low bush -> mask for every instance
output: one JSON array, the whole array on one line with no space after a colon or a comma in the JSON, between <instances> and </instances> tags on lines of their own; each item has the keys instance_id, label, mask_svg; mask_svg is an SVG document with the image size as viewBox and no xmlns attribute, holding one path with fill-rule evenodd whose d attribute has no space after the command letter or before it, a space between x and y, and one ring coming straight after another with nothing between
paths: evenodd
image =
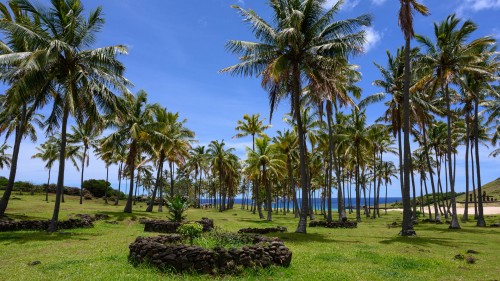
<instances>
[{"instance_id":1,"label":"low bush","mask_svg":"<svg viewBox=\"0 0 500 281\"><path fill-rule=\"evenodd\" d=\"M190 245L193 245L193 239L201 236L201 235L203 231L203 226L198 223L188 223L182 225L177 228L177 232L182 236L190 241Z\"/></svg>"}]
</instances>

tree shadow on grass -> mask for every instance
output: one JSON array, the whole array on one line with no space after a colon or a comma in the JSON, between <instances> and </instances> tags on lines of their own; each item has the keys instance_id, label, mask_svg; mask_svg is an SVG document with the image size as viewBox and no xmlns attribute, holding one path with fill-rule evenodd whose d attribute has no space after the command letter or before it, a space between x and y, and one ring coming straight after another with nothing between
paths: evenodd
<instances>
[{"instance_id":1,"label":"tree shadow on grass","mask_svg":"<svg viewBox=\"0 0 500 281\"><path fill-rule=\"evenodd\" d=\"M235 220L243 222L249 222L259 224L263 224L267 226L271 225L275 225L279 224L273 221L268 221L264 219L245 218L238 218Z\"/></svg>"},{"instance_id":2,"label":"tree shadow on grass","mask_svg":"<svg viewBox=\"0 0 500 281\"><path fill-rule=\"evenodd\" d=\"M0 233L0 245L25 244L33 242L63 241L73 240L84 241L90 240L94 237L99 236L99 234L89 233L82 233L66 232L62 229L60 232L52 233L36 231L28 231L10 232L6 232Z\"/></svg>"},{"instance_id":3,"label":"tree shadow on grass","mask_svg":"<svg viewBox=\"0 0 500 281\"><path fill-rule=\"evenodd\" d=\"M334 239L332 236L318 233L310 233L304 234L292 232L287 233L272 233L267 236L275 236L281 239L286 242L291 242L299 244L300 243L309 243L313 242L326 243L336 242L343 243L364 243L358 240L354 240Z\"/></svg>"},{"instance_id":4,"label":"tree shadow on grass","mask_svg":"<svg viewBox=\"0 0 500 281\"><path fill-rule=\"evenodd\" d=\"M108 215L110 220L123 221L127 219L136 220L138 220L138 215L137 213L131 213L117 212L109 211L105 211L103 212L97 212L100 214L104 214ZM151 218L148 214L141 214L139 217L146 217Z\"/></svg>"},{"instance_id":5,"label":"tree shadow on grass","mask_svg":"<svg viewBox=\"0 0 500 281\"><path fill-rule=\"evenodd\" d=\"M398 236L392 238L380 241L379 243L388 245L395 243L402 243L421 246L428 246L437 245L447 247L455 248L460 245L485 244L481 243L466 241L462 241L455 239L446 238L424 237L404 237Z\"/></svg>"},{"instance_id":6,"label":"tree shadow on grass","mask_svg":"<svg viewBox=\"0 0 500 281\"><path fill-rule=\"evenodd\" d=\"M3 216L5 217L0 217L0 218L4 219L21 220L47 220L47 218L45 217L32 216L28 216L24 214L7 214Z\"/></svg>"},{"instance_id":7,"label":"tree shadow on grass","mask_svg":"<svg viewBox=\"0 0 500 281\"><path fill-rule=\"evenodd\" d=\"M458 229L454 229L444 228L436 226L426 226L423 230L445 233L461 233L482 234L498 234L499 232L492 228L480 228L482 227L470 228L469 227ZM417 231L418 233L418 228Z\"/></svg>"}]
</instances>

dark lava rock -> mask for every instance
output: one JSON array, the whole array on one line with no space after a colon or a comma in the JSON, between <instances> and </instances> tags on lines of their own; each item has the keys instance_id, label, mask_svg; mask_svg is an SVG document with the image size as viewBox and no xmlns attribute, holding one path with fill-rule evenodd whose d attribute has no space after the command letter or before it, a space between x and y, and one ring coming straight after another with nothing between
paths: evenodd
<instances>
[{"instance_id":1,"label":"dark lava rock","mask_svg":"<svg viewBox=\"0 0 500 281\"><path fill-rule=\"evenodd\" d=\"M30 266L33 266L41 264L41 261L35 260L37 261L33 261L27 264Z\"/></svg>"}]
</instances>

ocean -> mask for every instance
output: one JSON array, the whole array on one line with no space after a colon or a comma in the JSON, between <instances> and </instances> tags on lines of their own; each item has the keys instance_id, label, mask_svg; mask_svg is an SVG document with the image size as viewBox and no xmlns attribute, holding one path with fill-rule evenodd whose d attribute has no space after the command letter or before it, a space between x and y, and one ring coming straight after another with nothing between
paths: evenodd
<instances>
[{"instance_id":1,"label":"ocean","mask_svg":"<svg viewBox=\"0 0 500 281\"><path fill-rule=\"evenodd\" d=\"M400 197L387 197L387 205L395 202L401 202L402 198ZM313 205L315 209L319 210L321 205L321 198L313 198ZM332 209L337 211L338 207L338 202L337 198L332 198ZM213 201L206 198L201 198L201 204L209 203L213 203ZM371 206L373 205L374 199L372 198L367 198L367 204ZM235 204L241 205L243 200L240 198L235 198ZM385 203L385 198L380 198L380 207L383 208ZM354 210L356 203L355 198L351 198L351 205ZM283 203L281 198L278 205L278 208L283 208ZM361 200L361 206L365 206L363 197ZM301 202L301 198L298 198L298 204L300 208ZM272 205L274 209L277 206L273 200ZM293 202L290 202L290 209L294 208L293 207ZM346 207L350 204L346 198ZM217 204L219 204L220 200L217 200Z\"/></svg>"}]
</instances>

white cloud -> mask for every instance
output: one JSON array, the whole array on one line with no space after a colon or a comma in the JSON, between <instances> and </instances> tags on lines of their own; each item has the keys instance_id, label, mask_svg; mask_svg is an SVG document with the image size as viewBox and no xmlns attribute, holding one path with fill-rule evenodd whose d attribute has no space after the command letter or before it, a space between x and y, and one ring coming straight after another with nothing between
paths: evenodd
<instances>
[{"instance_id":1,"label":"white cloud","mask_svg":"<svg viewBox=\"0 0 500 281\"><path fill-rule=\"evenodd\" d=\"M360 2L360 0L345 0L344 3L341 8L343 10L351 10L357 6ZM324 7L328 9L334 6L339 0L327 0L324 5ZM381 0L376 0L379 1ZM386 0L382 0L384 1Z\"/></svg>"},{"instance_id":2,"label":"white cloud","mask_svg":"<svg viewBox=\"0 0 500 281\"><path fill-rule=\"evenodd\" d=\"M383 33L378 31L373 28L375 27L367 27L366 29L365 27L366 35L366 42L364 46L365 52L366 52L370 51L373 47L375 47L382 38L383 37Z\"/></svg>"},{"instance_id":3,"label":"white cloud","mask_svg":"<svg viewBox=\"0 0 500 281\"><path fill-rule=\"evenodd\" d=\"M239 4L243 6L245 6L245 1L243 0L239 0L237 1L238 3Z\"/></svg>"},{"instance_id":4,"label":"white cloud","mask_svg":"<svg viewBox=\"0 0 500 281\"><path fill-rule=\"evenodd\" d=\"M387 1L385 0L372 0L373 4L377 5L381 5L385 3Z\"/></svg>"},{"instance_id":5,"label":"white cloud","mask_svg":"<svg viewBox=\"0 0 500 281\"><path fill-rule=\"evenodd\" d=\"M457 12L460 15L467 11L471 11L475 12L487 9L500 9L500 0L463 0L461 5L458 7Z\"/></svg>"}]
</instances>

